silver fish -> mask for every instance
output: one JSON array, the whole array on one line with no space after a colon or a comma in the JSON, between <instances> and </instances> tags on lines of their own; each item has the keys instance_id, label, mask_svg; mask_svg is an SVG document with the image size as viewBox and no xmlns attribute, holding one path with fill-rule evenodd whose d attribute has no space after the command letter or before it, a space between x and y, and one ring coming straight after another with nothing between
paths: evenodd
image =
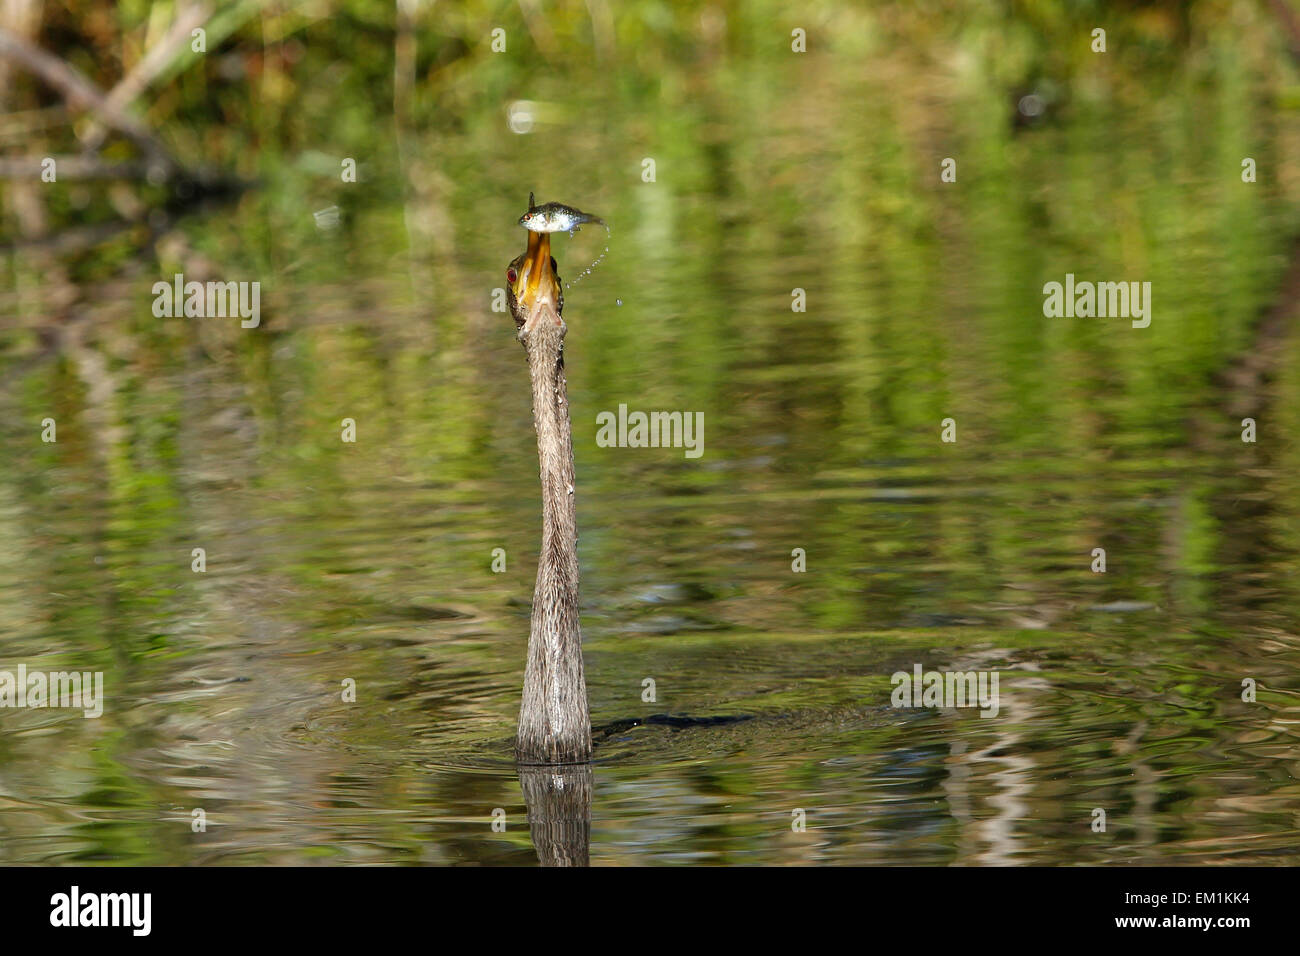
<instances>
[{"instance_id":1,"label":"silver fish","mask_svg":"<svg viewBox=\"0 0 1300 956\"><path fill-rule=\"evenodd\" d=\"M557 202L552 202L539 206L535 204L534 194L530 192L529 209L518 221L520 225L531 231L541 233L567 232L572 236L582 224L593 223L604 226L604 221L598 217L584 213L577 209Z\"/></svg>"}]
</instances>

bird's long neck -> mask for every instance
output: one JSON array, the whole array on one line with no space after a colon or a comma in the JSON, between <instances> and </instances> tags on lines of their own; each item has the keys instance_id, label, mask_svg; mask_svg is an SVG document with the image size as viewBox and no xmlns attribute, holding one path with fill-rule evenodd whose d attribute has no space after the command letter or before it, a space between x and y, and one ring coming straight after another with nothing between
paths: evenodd
<instances>
[{"instance_id":1,"label":"bird's long neck","mask_svg":"<svg viewBox=\"0 0 1300 956\"><path fill-rule=\"evenodd\" d=\"M572 438L563 360L564 324L557 311L542 309L519 332L528 356L539 457L543 512L542 542L533 604L529 645L517 743L519 758L527 763L578 763L590 759L591 736L579 623L579 577Z\"/></svg>"}]
</instances>

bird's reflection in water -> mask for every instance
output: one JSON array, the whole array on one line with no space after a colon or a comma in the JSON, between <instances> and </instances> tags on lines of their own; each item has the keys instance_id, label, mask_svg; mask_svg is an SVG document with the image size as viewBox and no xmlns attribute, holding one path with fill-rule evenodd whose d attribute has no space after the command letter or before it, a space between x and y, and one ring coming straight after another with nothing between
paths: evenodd
<instances>
[{"instance_id":1,"label":"bird's reflection in water","mask_svg":"<svg viewBox=\"0 0 1300 956\"><path fill-rule=\"evenodd\" d=\"M545 766L519 766L520 781L527 812L530 834L542 866L589 866L590 818L592 795L592 767L588 764Z\"/></svg>"}]
</instances>

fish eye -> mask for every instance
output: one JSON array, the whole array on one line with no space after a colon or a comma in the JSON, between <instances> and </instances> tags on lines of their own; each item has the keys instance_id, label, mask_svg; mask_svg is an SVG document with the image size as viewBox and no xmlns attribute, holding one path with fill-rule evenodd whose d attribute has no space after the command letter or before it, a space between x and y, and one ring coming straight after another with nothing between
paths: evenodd
<instances>
[{"instance_id":1,"label":"fish eye","mask_svg":"<svg viewBox=\"0 0 1300 956\"><path fill-rule=\"evenodd\" d=\"M507 272L507 278L508 282L513 283L517 280L517 271L512 267L508 267Z\"/></svg>"}]
</instances>

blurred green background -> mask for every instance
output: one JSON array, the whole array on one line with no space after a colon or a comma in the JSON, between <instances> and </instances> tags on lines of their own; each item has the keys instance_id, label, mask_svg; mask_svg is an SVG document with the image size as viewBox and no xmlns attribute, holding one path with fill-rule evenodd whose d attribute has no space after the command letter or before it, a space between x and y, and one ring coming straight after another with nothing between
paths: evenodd
<instances>
[{"instance_id":1,"label":"blurred green background","mask_svg":"<svg viewBox=\"0 0 1300 956\"><path fill-rule=\"evenodd\" d=\"M99 721L57 710L0 711L0 863L531 862L511 755L541 514L526 369L509 317L491 306L525 234L515 223L530 192L602 215L613 228L554 238L566 280L605 258L566 294L588 679L595 725L651 714L756 715L726 727L637 727L598 748L591 854L594 863L1294 863L1298 832L1300 358L1293 326L1300 281L1300 84L1286 4L1250 2L404 3L222 3L205 22L206 53L181 45L129 107L186 169L248 184L209 195L181 180L10 177L0 185L0 668L104 670L108 696ZM111 90L162 41L183 4L17 0L1 25ZM141 151L13 62L0 59L0 156L95 156L101 164L132 163ZM891 710L890 673L913 667L999 670L1002 714ZM153 316L151 287L179 271L188 279L261 282L261 324ZM705 451L597 448L595 415L619 407L705 413ZM1154 321L1044 317L1042 286L1070 272L1085 281L1150 281ZM809 811L808 833L790 832L792 807ZM1109 832L1090 831L1092 808L1108 809ZM807 573L791 572L791 549L807 550ZM339 700L343 679L357 680L358 703ZM496 806L513 825L492 833Z\"/></svg>"}]
</instances>

